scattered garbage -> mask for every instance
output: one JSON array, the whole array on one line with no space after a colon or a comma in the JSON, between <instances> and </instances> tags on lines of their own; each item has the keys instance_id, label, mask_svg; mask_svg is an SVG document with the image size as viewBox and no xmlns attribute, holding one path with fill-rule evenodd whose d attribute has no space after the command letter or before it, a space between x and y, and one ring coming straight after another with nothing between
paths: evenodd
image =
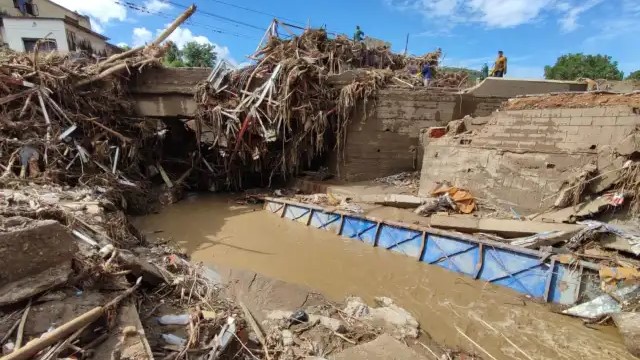
<instances>
[{"instance_id":1,"label":"scattered garbage","mask_svg":"<svg viewBox=\"0 0 640 360\"><path fill-rule=\"evenodd\" d=\"M186 343L186 339L180 337L173 334L161 334L162 338L167 344L179 346L184 346Z\"/></svg>"},{"instance_id":2,"label":"scattered garbage","mask_svg":"<svg viewBox=\"0 0 640 360\"><path fill-rule=\"evenodd\" d=\"M190 318L189 314L182 314L180 315L164 315L158 318L158 322L162 325L185 325L189 324Z\"/></svg>"},{"instance_id":3,"label":"scattered garbage","mask_svg":"<svg viewBox=\"0 0 640 360\"><path fill-rule=\"evenodd\" d=\"M575 306L563 311L564 314L585 318L594 319L599 318L603 316L621 312L623 311L623 304L625 300L636 299L640 296L640 285L634 285L613 291L611 294L604 294L592 300Z\"/></svg>"}]
</instances>

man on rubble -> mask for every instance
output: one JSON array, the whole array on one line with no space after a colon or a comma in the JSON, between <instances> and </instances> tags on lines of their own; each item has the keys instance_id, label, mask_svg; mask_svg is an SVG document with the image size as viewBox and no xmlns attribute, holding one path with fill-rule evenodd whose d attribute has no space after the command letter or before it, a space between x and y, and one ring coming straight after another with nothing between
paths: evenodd
<instances>
[{"instance_id":1,"label":"man on rubble","mask_svg":"<svg viewBox=\"0 0 640 360\"><path fill-rule=\"evenodd\" d=\"M364 40L364 33L360 28L358 24L354 33L353 40L355 42L360 42Z\"/></svg>"},{"instance_id":2,"label":"man on rubble","mask_svg":"<svg viewBox=\"0 0 640 360\"><path fill-rule=\"evenodd\" d=\"M427 61L423 66L421 71L423 80L423 84L426 88L430 86L433 75L432 67Z\"/></svg>"},{"instance_id":3,"label":"man on rubble","mask_svg":"<svg viewBox=\"0 0 640 360\"><path fill-rule=\"evenodd\" d=\"M504 55L503 51L498 51L498 56L495 62L494 67L492 71L491 76L496 77L503 77L507 72L507 59Z\"/></svg>"}]
</instances>

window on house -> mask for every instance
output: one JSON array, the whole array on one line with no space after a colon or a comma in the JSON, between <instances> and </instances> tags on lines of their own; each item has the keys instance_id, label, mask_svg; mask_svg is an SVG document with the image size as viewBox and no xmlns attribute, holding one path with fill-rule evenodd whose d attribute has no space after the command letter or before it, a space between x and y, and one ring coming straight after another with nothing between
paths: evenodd
<instances>
[{"instance_id":1,"label":"window on house","mask_svg":"<svg viewBox=\"0 0 640 360\"><path fill-rule=\"evenodd\" d=\"M39 51L44 51L48 52L57 50L57 42L53 39L41 39L23 38L23 41L25 52L34 52L36 44L40 39L41 41L39 47Z\"/></svg>"},{"instance_id":2,"label":"window on house","mask_svg":"<svg viewBox=\"0 0 640 360\"><path fill-rule=\"evenodd\" d=\"M13 3L14 7L19 9L22 13L37 16L39 15L39 13L37 5L32 2L32 0L13 0Z\"/></svg>"}]
</instances>

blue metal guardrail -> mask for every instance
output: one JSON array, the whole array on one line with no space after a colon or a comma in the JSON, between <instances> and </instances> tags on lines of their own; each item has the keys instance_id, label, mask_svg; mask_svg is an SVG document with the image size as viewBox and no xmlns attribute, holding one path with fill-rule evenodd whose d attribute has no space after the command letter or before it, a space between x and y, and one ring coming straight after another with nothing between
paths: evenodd
<instances>
[{"instance_id":1,"label":"blue metal guardrail","mask_svg":"<svg viewBox=\"0 0 640 360\"><path fill-rule=\"evenodd\" d=\"M333 232L344 237L355 239L374 246L397 252L416 259L421 262L437 266L481 280L510 288L536 299L567 305L576 303L585 287L588 275L595 275L596 264L580 261L565 264L556 257L537 251L498 242L478 239L464 234L375 219L323 208L318 206L294 202L276 198L265 198L265 209L280 216L317 228Z\"/></svg>"}]
</instances>

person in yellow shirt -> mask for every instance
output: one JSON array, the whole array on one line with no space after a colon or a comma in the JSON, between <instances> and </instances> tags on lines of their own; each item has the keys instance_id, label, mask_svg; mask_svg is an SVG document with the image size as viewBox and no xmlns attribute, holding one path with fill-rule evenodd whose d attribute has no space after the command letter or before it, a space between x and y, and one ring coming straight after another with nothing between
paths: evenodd
<instances>
[{"instance_id":1,"label":"person in yellow shirt","mask_svg":"<svg viewBox=\"0 0 640 360\"><path fill-rule=\"evenodd\" d=\"M498 56L495 62L494 67L492 71L492 76L497 77L503 77L507 72L507 59L504 55L503 51L498 51Z\"/></svg>"}]
</instances>

